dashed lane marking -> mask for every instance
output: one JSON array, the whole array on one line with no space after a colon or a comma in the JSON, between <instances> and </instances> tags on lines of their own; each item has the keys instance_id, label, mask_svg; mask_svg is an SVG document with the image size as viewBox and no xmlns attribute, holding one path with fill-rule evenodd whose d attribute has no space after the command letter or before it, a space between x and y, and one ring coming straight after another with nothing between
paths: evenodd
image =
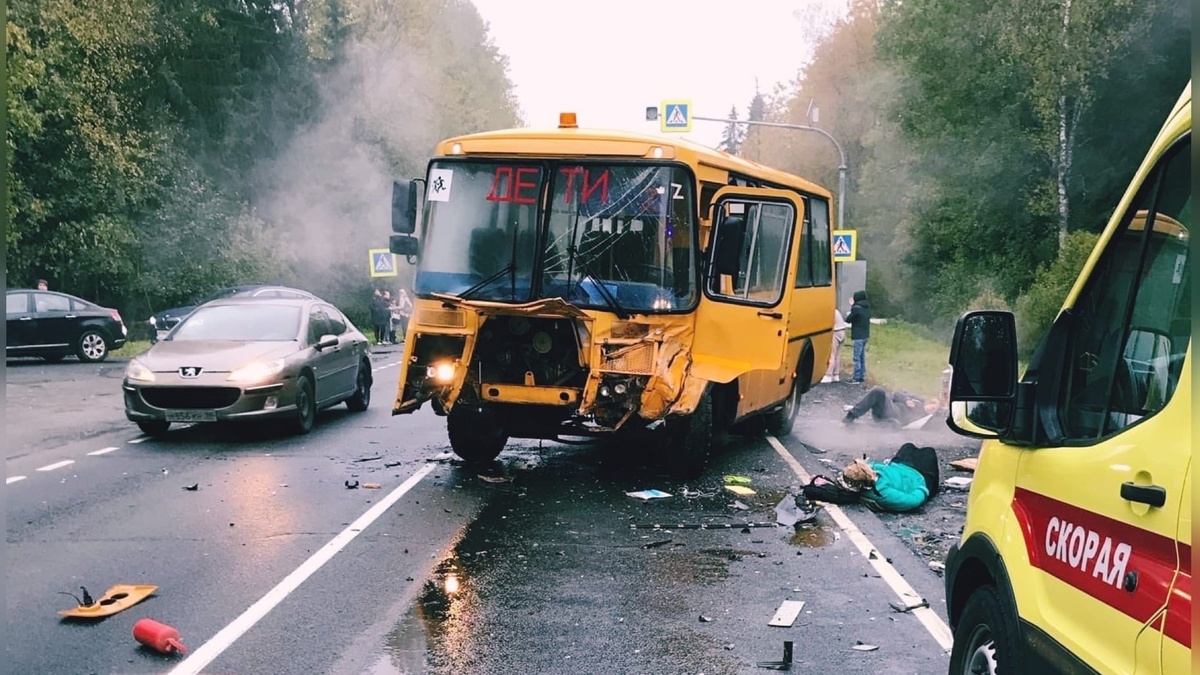
<instances>
[{"instance_id":1,"label":"dashed lane marking","mask_svg":"<svg viewBox=\"0 0 1200 675\"><path fill-rule=\"evenodd\" d=\"M389 363L372 369L372 372L378 372L382 370L394 367L400 365L401 361L397 361L395 362Z\"/></svg>"},{"instance_id":2,"label":"dashed lane marking","mask_svg":"<svg viewBox=\"0 0 1200 675\"><path fill-rule=\"evenodd\" d=\"M431 462L417 471L380 501L376 503L286 577L277 585L233 621L179 663L168 675L198 674L305 581L344 548L365 529L437 467Z\"/></svg>"},{"instance_id":3,"label":"dashed lane marking","mask_svg":"<svg viewBox=\"0 0 1200 675\"><path fill-rule=\"evenodd\" d=\"M128 443L133 444L139 444L152 439L147 436L142 436L129 440Z\"/></svg>"},{"instance_id":4,"label":"dashed lane marking","mask_svg":"<svg viewBox=\"0 0 1200 675\"><path fill-rule=\"evenodd\" d=\"M26 479L26 476L21 476L20 475L16 476L6 477L6 485L15 483Z\"/></svg>"},{"instance_id":5,"label":"dashed lane marking","mask_svg":"<svg viewBox=\"0 0 1200 675\"><path fill-rule=\"evenodd\" d=\"M883 556L876 554L875 558L871 557L870 553L877 550L839 506L832 504L823 504L824 508L861 553L906 606L922 598ZM930 607L920 607L910 611L923 625L943 650L949 653L953 644L953 635L948 625ZM811 477L788 450L777 438L767 435L767 440L800 479L803 483L809 483Z\"/></svg>"},{"instance_id":6,"label":"dashed lane marking","mask_svg":"<svg viewBox=\"0 0 1200 675\"><path fill-rule=\"evenodd\" d=\"M87 455L92 456L98 456L106 454L114 451L119 448L114 446L112 447L108 447L86 453Z\"/></svg>"},{"instance_id":7,"label":"dashed lane marking","mask_svg":"<svg viewBox=\"0 0 1200 675\"><path fill-rule=\"evenodd\" d=\"M36 469L38 471L45 472L50 471L70 465L75 463L75 460L63 460L58 462L47 465Z\"/></svg>"}]
</instances>

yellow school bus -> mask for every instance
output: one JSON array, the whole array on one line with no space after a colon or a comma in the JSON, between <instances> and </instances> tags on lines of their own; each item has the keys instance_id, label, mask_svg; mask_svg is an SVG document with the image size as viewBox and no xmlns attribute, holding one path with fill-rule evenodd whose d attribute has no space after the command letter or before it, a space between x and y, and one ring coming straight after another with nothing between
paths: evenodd
<instances>
[{"instance_id":1,"label":"yellow school bus","mask_svg":"<svg viewBox=\"0 0 1200 675\"><path fill-rule=\"evenodd\" d=\"M821 378L830 355L835 294L831 247L832 194L811 181L693 143L639 134L578 128L573 113L562 113L558 128L505 130L453 137L438 144L425 178L394 182L391 249L414 265L415 309L406 336L393 415L412 413L428 401L437 414L446 416L453 451L468 461L491 461L510 439L635 438L661 455L677 475L694 477L702 470L715 435L752 418L762 418L769 432L782 435L791 429L802 394Z\"/></svg>"}]
</instances>

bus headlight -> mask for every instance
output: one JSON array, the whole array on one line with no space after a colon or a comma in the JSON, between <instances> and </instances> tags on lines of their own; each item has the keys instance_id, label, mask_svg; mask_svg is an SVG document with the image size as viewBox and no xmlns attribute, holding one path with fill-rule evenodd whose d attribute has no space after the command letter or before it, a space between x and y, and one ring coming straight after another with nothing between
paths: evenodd
<instances>
[{"instance_id":1,"label":"bus headlight","mask_svg":"<svg viewBox=\"0 0 1200 675\"><path fill-rule=\"evenodd\" d=\"M426 372L426 377L440 384L448 384L454 380L455 374L455 367L453 363L447 362L441 362L428 366Z\"/></svg>"}]
</instances>

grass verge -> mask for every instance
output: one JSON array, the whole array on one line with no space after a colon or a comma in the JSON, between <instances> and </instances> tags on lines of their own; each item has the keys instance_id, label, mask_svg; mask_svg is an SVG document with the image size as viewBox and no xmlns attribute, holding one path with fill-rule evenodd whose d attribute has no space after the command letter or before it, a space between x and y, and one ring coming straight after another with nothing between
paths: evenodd
<instances>
[{"instance_id":1,"label":"grass verge","mask_svg":"<svg viewBox=\"0 0 1200 675\"><path fill-rule=\"evenodd\" d=\"M150 348L151 344L148 340L135 340L133 341L128 341L119 349L111 351L110 355L116 357L133 357L142 354Z\"/></svg>"},{"instance_id":2,"label":"grass verge","mask_svg":"<svg viewBox=\"0 0 1200 675\"><path fill-rule=\"evenodd\" d=\"M936 397L941 393L943 372L948 366L949 350L949 336L941 341L925 327L901 321L890 320L885 324L872 325L866 356L867 384L882 386L890 390L901 389L928 398ZM840 351L841 375L843 380L849 379L853 371L853 346L848 336Z\"/></svg>"}]
</instances>

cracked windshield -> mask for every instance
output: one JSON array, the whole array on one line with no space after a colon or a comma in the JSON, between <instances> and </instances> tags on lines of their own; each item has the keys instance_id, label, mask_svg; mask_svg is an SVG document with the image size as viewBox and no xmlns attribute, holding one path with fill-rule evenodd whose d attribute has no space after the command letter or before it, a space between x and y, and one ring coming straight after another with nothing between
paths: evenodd
<instances>
[{"instance_id":1,"label":"cracked windshield","mask_svg":"<svg viewBox=\"0 0 1200 675\"><path fill-rule=\"evenodd\" d=\"M1175 675L1191 669L1192 362L1192 4L1183 0L786 0L728 3L657 0L6 0L5 116L5 587L4 674L347 675L708 674L962 675L1070 672Z\"/></svg>"},{"instance_id":2,"label":"cracked windshield","mask_svg":"<svg viewBox=\"0 0 1200 675\"><path fill-rule=\"evenodd\" d=\"M612 308L614 303L625 311L661 312L689 308L696 300L695 204L687 174L682 168L637 164L611 165L602 163L529 165L461 162L441 162L431 165L422 254L414 283L418 293L445 293L473 299L522 302L538 298L562 297L581 307Z\"/></svg>"}]
</instances>

